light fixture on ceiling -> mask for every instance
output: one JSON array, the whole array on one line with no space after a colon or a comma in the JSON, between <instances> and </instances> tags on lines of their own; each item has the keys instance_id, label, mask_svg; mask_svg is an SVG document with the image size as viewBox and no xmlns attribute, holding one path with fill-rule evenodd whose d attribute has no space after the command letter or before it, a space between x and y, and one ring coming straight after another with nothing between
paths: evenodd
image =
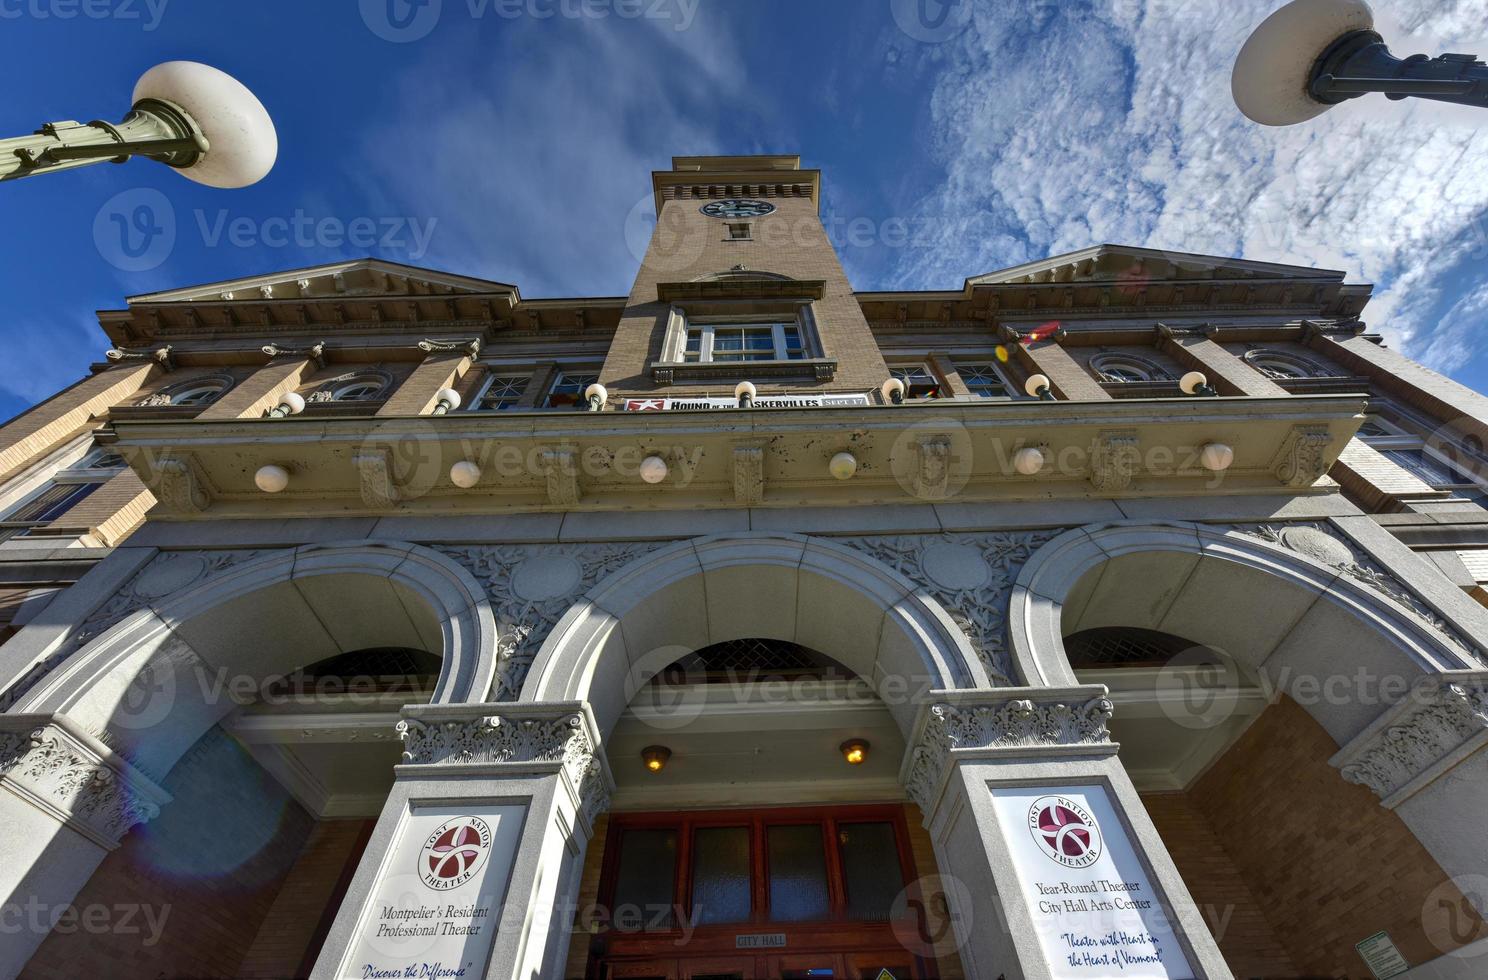
<instances>
[{"instance_id":1,"label":"light fixture on ceiling","mask_svg":"<svg viewBox=\"0 0 1488 980\"><path fill-rule=\"evenodd\" d=\"M263 492L271 494L282 492L289 484L290 474L285 467L274 464L269 464L259 468L255 474L255 485Z\"/></svg>"},{"instance_id":2,"label":"light fixture on ceiling","mask_svg":"<svg viewBox=\"0 0 1488 980\"><path fill-rule=\"evenodd\" d=\"M658 773L664 769L672 754L670 749L664 746L652 745L643 749L641 755L647 770L653 773Z\"/></svg>"},{"instance_id":3,"label":"light fixture on ceiling","mask_svg":"<svg viewBox=\"0 0 1488 980\"><path fill-rule=\"evenodd\" d=\"M835 479L844 481L853 478L858 468L858 461L852 453L843 451L835 454L830 460L828 470Z\"/></svg>"},{"instance_id":4,"label":"light fixture on ceiling","mask_svg":"<svg viewBox=\"0 0 1488 980\"><path fill-rule=\"evenodd\" d=\"M1043 451L1036 447L1027 447L1017 451L1014 456L1014 466L1019 475L1032 476L1040 472L1045 465L1046 457Z\"/></svg>"},{"instance_id":5,"label":"light fixture on ceiling","mask_svg":"<svg viewBox=\"0 0 1488 980\"><path fill-rule=\"evenodd\" d=\"M841 744L840 749L846 762L851 765L861 765L866 761L870 746L869 741L859 738L853 738Z\"/></svg>"},{"instance_id":6,"label":"light fixture on ceiling","mask_svg":"<svg viewBox=\"0 0 1488 980\"><path fill-rule=\"evenodd\" d=\"M659 484L667 478L670 469L665 459L657 455L649 455L642 460L639 469L639 474L642 480L649 484Z\"/></svg>"},{"instance_id":7,"label":"light fixture on ceiling","mask_svg":"<svg viewBox=\"0 0 1488 980\"><path fill-rule=\"evenodd\" d=\"M451 482L456 486L462 489L470 489L478 484L483 472L477 463L463 459L453 464L450 471Z\"/></svg>"}]
</instances>

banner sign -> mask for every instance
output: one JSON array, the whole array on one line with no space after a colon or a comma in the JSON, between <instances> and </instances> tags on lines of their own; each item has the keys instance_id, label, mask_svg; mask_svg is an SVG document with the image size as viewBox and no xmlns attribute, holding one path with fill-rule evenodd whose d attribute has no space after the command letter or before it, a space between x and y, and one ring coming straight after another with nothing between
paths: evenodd
<instances>
[{"instance_id":1,"label":"banner sign","mask_svg":"<svg viewBox=\"0 0 1488 980\"><path fill-rule=\"evenodd\" d=\"M523 821L525 807L485 805L453 812L446 808L414 807L397 834L341 969L342 978L440 978L446 980L484 977Z\"/></svg>"},{"instance_id":2,"label":"banner sign","mask_svg":"<svg viewBox=\"0 0 1488 980\"><path fill-rule=\"evenodd\" d=\"M859 393L840 394L813 394L759 395L754 398L751 405L752 409L771 408L816 408L863 407L871 404L867 394ZM699 411L738 408L737 399L729 397L665 397L650 399L627 399L624 405L624 411Z\"/></svg>"},{"instance_id":3,"label":"banner sign","mask_svg":"<svg viewBox=\"0 0 1488 980\"><path fill-rule=\"evenodd\" d=\"M1017 879L1026 899L1052 978L1193 978L1194 974L1104 786L1005 787L991 789L996 816L1008 843Z\"/></svg>"}]
</instances>

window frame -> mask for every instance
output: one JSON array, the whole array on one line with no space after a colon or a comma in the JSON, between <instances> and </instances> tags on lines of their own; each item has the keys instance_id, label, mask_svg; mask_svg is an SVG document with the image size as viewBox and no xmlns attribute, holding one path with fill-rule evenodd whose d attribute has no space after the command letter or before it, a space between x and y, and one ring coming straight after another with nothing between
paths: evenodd
<instances>
[{"instance_id":1,"label":"window frame","mask_svg":"<svg viewBox=\"0 0 1488 980\"><path fill-rule=\"evenodd\" d=\"M601 367L565 367L560 365L553 372L540 399L540 409L557 411L581 409L587 408L583 392L590 385L598 382ZM575 383L574 401L568 404L554 405L553 399L558 388L565 385L565 378L576 377L581 379Z\"/></svg>"},{"instance_id":2,"label":"window frame","mask_svg":"<svg viewBox=\"0 0 1488 980\"><path fill-rule=\"evenodd\" d=\"M660 356L648 365L653 381L664 386L681 381L724 383L738 380L780 377L811 377L819 381L830 381L836 376L837 362L825 356L813 309L813 299L792 298L788 300L759 302L705 301L692 308L673 303L668 315ZM706 333L708 329L732 326L772 327L771 358L754 360L715 359L710 341L700 334L699 357L687 359L687 341L693 330ZM794 348L785 341L784 332L794 325L801 356L789 356Z\"/></svg>"},{"instance_id":3,"label":"window frame","mask_svg":"<svg viewBox=\"0 0 1488 980\"><path fill-rule=\"evenodd\" d=\"M1372 406L1365 419L1393 432L1382 435L1355 434L1354 439L1376 451L1387 460L1435 491L1443 493L1458 491L1481 492L1488 488L1488 480L1476 475L1471 465L1466 466L1442 452L1421 436L1409 431L1396 419ZM1465 477L1467 482L1440 482L1429 479L1420 467L1391 456L1391 452L1419 452L1424 459L1423 466L1437 466L1446 473ZM1466 447L1461 448L1464 455L1473 455ZM1488 460L1480 460L1478 465L1488 467Z\"/></svg>"},{"instance_id":4,"label":"window frame","mask_svg":"<svg viewBox=\"0 0 1488 980\"><path fill-rule=\"evenodd\" d=\"M1128 384L1159 384L1174 381L1172 374L1156 361L1139 354L1123 351L1104 351L1096 354L1089 359L1089 369L1100 383L1121 385ZM1110 373L1113 369L1126 371L1141 376L1136 378L1124 377Z\"/></svg>"},{"instance_id":5,"label":"window frame","mask_svg":"<svg viewBox=\"0 0 1488 980\"><path fill-rule=\"evenodd\" d=\"M963 359L953 359L952 364L962 384L976 401L1020 400L1028 396L1021 392L994 358L986 361ZM1006 393L1001 395L982 394L967 378L967 371L978 371L991 374Z\"/></svg>"},{"instance_id":6,"label":"window frame","mask_svg":"<svg viewBox=\"0 0 1488 980\"><path fill-rule=\"evenodd\" d=\"M688 324L683 338L682 355L684 364L747 364L764 362L801 361L807 358L807 345L799 321L759 320L707 320ZM768 357L749 357L743 356L757 351L746 346L738 349L739 357L720 357L716 341L718 328L729 330L770 330L771 346ZM690 358L690 343L695 333L699 337L698 358ZM786 339L786 332L791 329L795 331L798 344L793 349ZM791 357L792 349L798 353Z\"/></svg>"},{"instance_id":7,"label":"window frame","mask_svg":"<svg viewBox=\"0 0 1488 980\"><path fill-rule=\"evenodd\" d=\"M905 384L904 401L933 401L947 399L949 386L945 380L928 360L913 361L889 362L888 366L890 377L901 381ZM910 379L916 372L924 374L930 381L934 390L929 394L917 395L913 393L915 386Z\"/></svg>"},{"instance_id":8,"label":"window frame","mask_svg":"<svg viewBox=\"0 0 1488 980\"><path fill-rule=\"evenodd\" d=\"M466 410L468 412L509 412L522 410L521 402L528 394L534 382L534 373L530 370L524 372L508 373L497 368L488 368ZM511 404L495 407L486 406L484 402L493 386L499 381L512 381L521 380L521 389L516 395Z\"/></svg>"}]
</instances>

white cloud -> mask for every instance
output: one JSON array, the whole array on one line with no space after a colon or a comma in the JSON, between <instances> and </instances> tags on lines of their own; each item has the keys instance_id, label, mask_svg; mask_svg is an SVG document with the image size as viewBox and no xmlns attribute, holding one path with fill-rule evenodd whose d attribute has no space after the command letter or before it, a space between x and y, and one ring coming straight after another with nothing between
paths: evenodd
<instances>
[{"instance_id":1,"label":"white cloud","mask_svg":"<svg viewBox=\"0 0 1488 980\"><path fill-rule=\"evenodd\" d=\"M929 288L953 284L962 277L1104 241L1337 268L1380 287L1366 315L1372 326L1435 367L1457 366L1473 340L1458 331L1452 343L1432 343L1433 313L1451 302L1457 268L1485 257L1482 217L1488 209L1488 141L1480 110L1368 96L1295 128L1273 129L1253 125L1236 110L1229 92L1230 65L1249 31L1277 4L1272 0L1218 4L1188 0L1114 0L1091 7L1036 4L1043 24L1033 31L1024 5L979 2L972 27L946 45L932 101L936 159L946 172L942 183L908 210L946 218L940 248L908 252L895 273L899 285ZM1397 54L1484 49L1471 35L1488 24L1488 0L1401 0L1382 27ZM1008 249L1009 240L1027 241L1025 250ZM979 216L970 223L950 219L969 213Z\"/></svg>"}]
</instances>

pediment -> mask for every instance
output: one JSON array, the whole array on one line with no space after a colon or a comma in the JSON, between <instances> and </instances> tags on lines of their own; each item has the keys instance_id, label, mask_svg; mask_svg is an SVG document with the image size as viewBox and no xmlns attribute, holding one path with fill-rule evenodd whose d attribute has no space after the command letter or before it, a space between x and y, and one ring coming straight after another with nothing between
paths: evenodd
<instances>
[{"instance_id":1,"label":"pediment","mask_svg":"<svg viewBox=\"0 0 1488 980\"><path fill-rule=\"evenodd\" d=\"M1311 281L1342 282L1345 272L1165 250L1103 244L967 279L967 286L1022 284L1026 283L1117 282L1138 277L1147 280L1259 280L1294 279Z\"/></svg>"},{"instance_id":2,"label":"pediment","mask_svg":"<svg viewBox=\"0 0 1488 980\"><path fill-rule=\"evenodd\" d=\"M418 296L452 296L517 291L511 285L373 259L362 259L205 284L129 297L129 303L193 303L244 300L254 301L335 297Z\"/></svg>"}]
</instances>

